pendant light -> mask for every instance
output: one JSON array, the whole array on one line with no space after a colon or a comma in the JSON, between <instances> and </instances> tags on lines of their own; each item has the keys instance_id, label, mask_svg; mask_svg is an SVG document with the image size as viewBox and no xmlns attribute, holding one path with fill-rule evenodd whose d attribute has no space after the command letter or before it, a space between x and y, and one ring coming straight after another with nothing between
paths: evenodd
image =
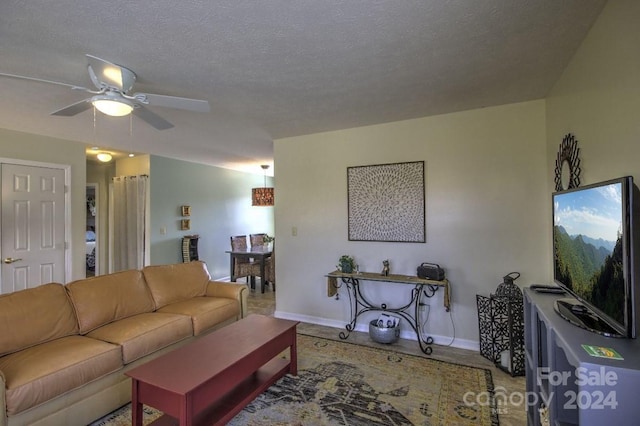
<instances>
[{"instance_id":1,"label":"pendant light","mask_svg":"<svg viewBox=\"0 0 640 426\"><path fill-rule=\"evenodd\" d=\"M252 206L274 206L274 188L266 186L266 172L270 165L261 165L261 167L264 171L264 186L260 188L252 188Z\"/></svg>"}]
</instances>

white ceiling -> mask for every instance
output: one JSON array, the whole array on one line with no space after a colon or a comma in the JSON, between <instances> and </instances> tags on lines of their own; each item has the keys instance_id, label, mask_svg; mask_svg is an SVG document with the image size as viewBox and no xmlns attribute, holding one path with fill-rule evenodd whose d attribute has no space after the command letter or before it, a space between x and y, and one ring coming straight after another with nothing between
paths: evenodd
<instances>
[{"instance_id":1,"label":"white ceiling","mask_svg":"<svg viewBox=\"0 0 640 426\"><path fill-rule=\"evenodd\" d=\"M160 132L138 119L104 117L98 112L95 127L91 109L71 117L49 116L51 112L87 97L85 93L57 85L0 77L0 127L120 149L153 154L263 174L259 165L273 163L273 139L347 128L543 98L560 75L607 1L601 0L191 0L187 1L3 0L0 4L0 72L27 76L90 87L85 53L131 68L138 75L135 91L209 100L210 114L149 107L176 126Z\"/></svg>"}]
</instances>

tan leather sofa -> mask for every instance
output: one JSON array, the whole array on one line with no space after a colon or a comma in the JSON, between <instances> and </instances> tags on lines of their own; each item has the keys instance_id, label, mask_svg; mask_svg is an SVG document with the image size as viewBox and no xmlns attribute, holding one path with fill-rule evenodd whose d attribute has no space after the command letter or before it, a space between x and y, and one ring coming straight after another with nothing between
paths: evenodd
<instances>
[{"instance_id":1,"label":"tan leather sofa","mask_svg":"<svg viewBox=\"0 0 640 426\"><path fill-rule=\"evenodd\" d=\"M247 291L245 284L212 281L203 261L184 264L149 266L140 271L132 270L72 282L66 285L52 283L0 296L0 426L29 425L85 425L131 401L131 380L123 374L127 370L187 343L215 329L240 319L245 316Z\"/></svg>"}]
</instances>

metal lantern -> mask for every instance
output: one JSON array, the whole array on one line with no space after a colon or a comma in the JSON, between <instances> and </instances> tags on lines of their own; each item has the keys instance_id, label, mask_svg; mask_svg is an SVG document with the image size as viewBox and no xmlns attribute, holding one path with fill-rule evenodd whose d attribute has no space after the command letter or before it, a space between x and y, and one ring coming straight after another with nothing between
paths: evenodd
<instances>
[{"instance_id":1,"label":"metal lantern","mask_svg":"<svg viewBox=\"0 0 640 426\"><path fill-rule=\"evenodd\" d=\"M503 283L498 285L496 292L488 297L480 295L476 295L478 312L480 343L480 351L483 356L495 363L497 367L509 373L513 376L521 376L525 374L524 327L523 294L521 289L513 282L521 275L517 272L512 272L503 277Z\"/></svg>"}]
</instances>

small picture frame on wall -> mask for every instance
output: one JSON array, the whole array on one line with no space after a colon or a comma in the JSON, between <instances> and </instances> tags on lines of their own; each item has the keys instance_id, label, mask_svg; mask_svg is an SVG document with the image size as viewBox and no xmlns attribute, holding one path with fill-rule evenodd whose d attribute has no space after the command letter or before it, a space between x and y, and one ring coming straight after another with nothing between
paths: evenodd
<instances>
[{"instance_id":1,"label":"small picture frame on wall","mask_svg":"<svg viewBox=\"0 0 640 426\"><path fill-rule=\"evenodd\" d=\"M181 230L190 230L190 219L182 219L181 222Z\"/></svg>"},{"instance_id":2,"label":"small picture frame on wall","mask_svg":"<svg viewBox=\"0 0 640 426\"><path fill-rule=\"evenodd\" d=\"M184 217L190 216L191 214L191 206L187 205L182 205L181 208L181 215Z\"/></svg>"}]
</instances>

